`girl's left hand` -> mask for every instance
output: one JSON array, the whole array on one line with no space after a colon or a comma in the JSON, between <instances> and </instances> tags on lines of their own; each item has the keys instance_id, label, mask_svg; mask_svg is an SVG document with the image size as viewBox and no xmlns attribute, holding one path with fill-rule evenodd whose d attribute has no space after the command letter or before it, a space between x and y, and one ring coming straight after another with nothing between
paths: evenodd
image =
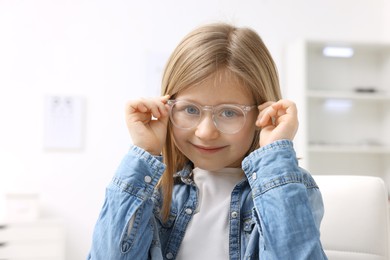
<instances>
[{"instance_id":1,"label":"girl's left hand","mask_svg":"<svg viewBox=\"0 0 390 260\"><path fill-rule=\"evenodd\" d=\"M297 131L299 123L298 124L297 109L295 103L288 100L282 99L276 102L269 101L262 104L258 106L259 114L255 125L261 128L259 145L262 147L273 142L278 140L287 139L292 141Z\"/></svg>"}]
</instances>

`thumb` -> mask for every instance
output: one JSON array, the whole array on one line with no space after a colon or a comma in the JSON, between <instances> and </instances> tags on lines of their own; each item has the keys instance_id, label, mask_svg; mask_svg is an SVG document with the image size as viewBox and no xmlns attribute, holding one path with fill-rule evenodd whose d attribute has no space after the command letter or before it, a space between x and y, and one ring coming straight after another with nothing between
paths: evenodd
<instances>
[{"instance_id":1,"label":"thumb","mask_svg":"<svg viewBox=\"0 0 390 260\"><path fill-rule=\"evenodd\" d=\"M169 113L168 115L160 117L159 120L165 127L167 127L169 119Z\"/></svg>"},{"instance_id":2,"label":"thumb","mask_svg":"<svg viewBox=\"0 0 390 260\"><path fill-rule=\"evenodd\" d=\"M159 121L161 121L161 123L165 126L169 125L168 124L168 123L170 116L170 109L169 105L165 104L165 106L167 109L167 113L159 118Z\"/></svg>"}]
</instances>

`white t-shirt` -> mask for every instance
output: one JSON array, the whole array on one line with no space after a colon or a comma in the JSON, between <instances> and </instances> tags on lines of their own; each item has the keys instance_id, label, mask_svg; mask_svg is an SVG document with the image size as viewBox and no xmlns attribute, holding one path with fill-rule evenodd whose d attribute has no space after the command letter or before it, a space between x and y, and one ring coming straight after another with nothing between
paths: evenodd
<instances>
[{"instance_id":1,"label":"white t-shirt","mask_svg":"<svg viewBox=\"0 0 390 260\"><path fill-rule=\"evenodd\" d=\"M199 190L199 204L188 226L177 256L178 260L197 260L201 259L224 260L229 259L229 217L231 194L234 188L245 176L241 168L225 168L218 171L209 172L196 167L193 171L194 180Z\"/></svg>"}]
</instances>

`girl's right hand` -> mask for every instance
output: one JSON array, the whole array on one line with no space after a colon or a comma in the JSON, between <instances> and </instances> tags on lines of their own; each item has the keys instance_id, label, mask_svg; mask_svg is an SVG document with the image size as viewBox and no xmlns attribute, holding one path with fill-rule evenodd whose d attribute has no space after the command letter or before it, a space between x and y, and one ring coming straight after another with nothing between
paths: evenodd
<instances>
[{"instance_id":1,"label":"girl's right hand","mask_svg":"<svg viewBox=\"0 0 390 260\"><path fill-rule=\"evenodd\" d=\"M167 126L169 118L169 109L166 104L169 98L169 94L165 96L145 99L140 99L129 101L126 106L126 122L133 144L141 148L154 155L160 155L166 139L167 130Z\"/></svg>"}]
</instances>

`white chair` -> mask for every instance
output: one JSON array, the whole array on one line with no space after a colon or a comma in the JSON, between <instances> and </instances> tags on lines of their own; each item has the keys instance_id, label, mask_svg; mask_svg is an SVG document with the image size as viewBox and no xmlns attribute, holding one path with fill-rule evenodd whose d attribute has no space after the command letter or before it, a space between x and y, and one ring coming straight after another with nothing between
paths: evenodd
<instances>
[{"instance_id":1,"label":"white chair","mask_svg":"<svg viewBox=\"0 0 390 260\"><path fill-rule=\"evenodd\" d=\"M328 256L329 260L385 260L389 259L389 212L388 195L386 187L382 179L377 177L359 176L315 175L314 177L321 191L324 200L325 214L321 226L321 240L325 251Z\"/></svg>"}]
</instances>

